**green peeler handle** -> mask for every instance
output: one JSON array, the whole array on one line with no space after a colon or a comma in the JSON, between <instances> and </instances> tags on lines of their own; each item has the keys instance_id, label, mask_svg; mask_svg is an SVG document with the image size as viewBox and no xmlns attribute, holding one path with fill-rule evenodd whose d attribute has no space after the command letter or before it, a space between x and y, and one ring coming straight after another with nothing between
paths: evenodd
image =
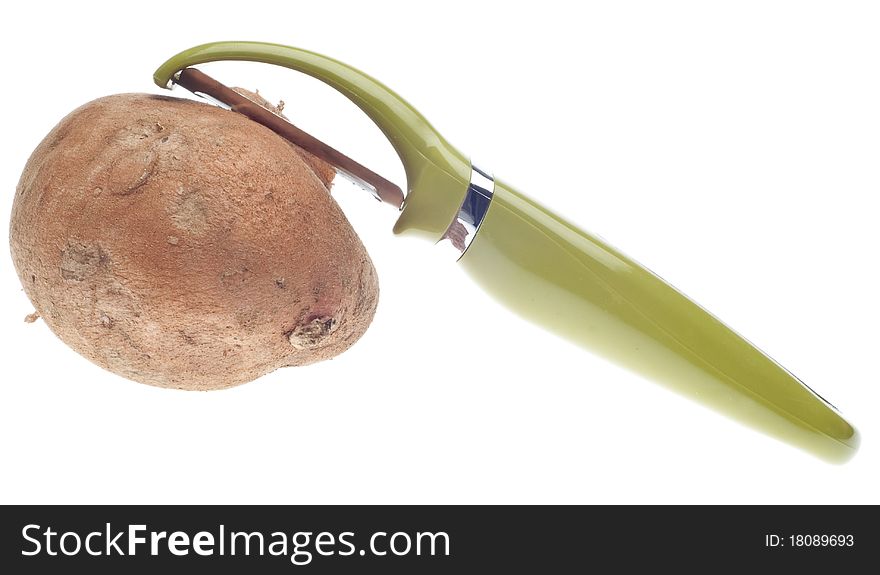
<instances>
[{"instance_id":1,"label":"green peeler handle","mask_svg":"<svg viewBox=\"0 0 880 575\"><path fill-rule=\"evenodd\" d=\"M772 359L656 275L595 236L578 229L496 179L492 200L473 241L459 261L475 280L499 300L529 319L614 361L751 426L834 462L843 462L854 454L858 445L858 432L830 405Z\"/></svg>"}]
</instances>

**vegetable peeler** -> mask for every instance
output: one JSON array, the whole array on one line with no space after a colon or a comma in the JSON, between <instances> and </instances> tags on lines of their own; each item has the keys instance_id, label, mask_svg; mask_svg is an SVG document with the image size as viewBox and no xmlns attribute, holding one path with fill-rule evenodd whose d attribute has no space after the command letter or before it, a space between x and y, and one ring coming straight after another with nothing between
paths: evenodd
<instances>
[{"instance_id":1,"label":"vegetable peeler","mask_svg":"<svg viewBox=\"0 0 880 575\"><path fill-rule=\"evenodd\" d=\"M244 114L319 157L401 212L393 232L422 236L446 247L481 287L522 316L621 365L664 384L740 422L832 462L845 462L858 450L859 432L829 403L774 360L659 277L601 239L565 221L471 161L447 142L414 107L380 82L342 62L303 49L261 42L218 42L197 46L175 55L158 68L153 79L163 89L177 84ZM366 113L387 137L403 163L407 181L406 195L400 188L208 76L192 66L222 60L252 61L278 65L310 75L341 92Z\"/></svg>"}]
</instances>

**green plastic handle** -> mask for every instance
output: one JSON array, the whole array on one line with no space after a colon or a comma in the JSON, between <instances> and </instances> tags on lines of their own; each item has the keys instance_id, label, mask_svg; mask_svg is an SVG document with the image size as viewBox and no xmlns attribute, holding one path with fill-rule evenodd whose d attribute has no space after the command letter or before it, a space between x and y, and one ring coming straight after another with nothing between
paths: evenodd
<instances>
[{"instance_id":1,"label":"green plastic handle","mask_svg":"<svg viewBox=\"0 0 880 575\"><path fill-rule=\"evenodd\" d=\"M346 96L370 117L390 141L403 163L407 178L408 191L403 209L394 229L395 233L408 232L438 240L454 217L465 195L471 172L470 161L444 139L415 108L382 83L355 68L334 59L306 50L278 44L243 42L215 42L193 47L174 56L161 65L154 74L154 82L162 88L170 88L175 74L184 68L210 62L234 60L259 62L281 66L304 73L324 82Z\"/></svg>"},{"instance_id":2,"label":"green plastic handle","mask_svg":"<svg viewBox=\"0 0 880 575\"><path fill-rule=\"evenodd\" d=\"M527 318L618 363L751 426L833 462L844 462L854 454L860 441L856 429L830 405L772 359L656 275L600 239L573 226L496 179L495 193L478 233L460 261L473 278L499 300Z\"/></svg>"}]
</instances>

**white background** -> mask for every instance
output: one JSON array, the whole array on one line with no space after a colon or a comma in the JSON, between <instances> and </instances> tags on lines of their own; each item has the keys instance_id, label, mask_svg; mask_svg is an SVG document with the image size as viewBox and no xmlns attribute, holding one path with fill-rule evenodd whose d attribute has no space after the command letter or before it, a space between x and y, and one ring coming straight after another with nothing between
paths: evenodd
<instances>
[{"instance_id":1,"label":"white background","mask_svg":"<svg viewBox=\"0 0 880 575\"><path fill-rule=\"evenodd\" d=\"M370 331L348 353L321 365L285 369L233 390L209 393L170 391L132 383L100 369L71 351L42 324L21 321L32 309L19 284L6 249L0 258L2 381L0 388L0 498L3 503L386 503L813 502L880 503L880 421L878 408L880 193L880 13L870 2L470 2L198 2L11 4L4 9L0 206L4 232L18 176L31 150L63 115L90 99L117 92L159 92L150 80L154 67L179 50L212 40L253 39L305 47L353 64L387 83L414 104L454 143L507 181L637 258L733 326L837 405L861 430L864 446L850 463L837 467L754 432L525 323L496 304L430 244L391 235L395 212L342 183L334 191L374 259L382 286L381 303ZM254 64L228 64L204 68L226 83L258 89L271 99L283 98L296 123L404 186L403 171L390 147L354 105L311 79Z\"/></svg>"}]
</instances>

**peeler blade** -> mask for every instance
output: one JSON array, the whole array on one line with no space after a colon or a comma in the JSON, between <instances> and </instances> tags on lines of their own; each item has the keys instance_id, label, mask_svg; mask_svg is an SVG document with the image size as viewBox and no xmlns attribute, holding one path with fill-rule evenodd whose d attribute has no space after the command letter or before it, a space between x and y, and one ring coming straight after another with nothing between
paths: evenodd
<instances>
[{"instance_id":1,"label":"peeler blade","mask_svg":"<svg viewBox=\"0 0 880 575\"><path fill-rule=\"evenodd\" d=\"M200 71L190 67L182 70L173 77L173 83L181 86L193 93L225 108L242 114L273 131L282 137L333 166L339 174L358 186L372 194L376 199L391 204L400 210L404 201L404 194L397 185L300 129L281 116L256 103Z\"/></svg>"}]
</instances>

